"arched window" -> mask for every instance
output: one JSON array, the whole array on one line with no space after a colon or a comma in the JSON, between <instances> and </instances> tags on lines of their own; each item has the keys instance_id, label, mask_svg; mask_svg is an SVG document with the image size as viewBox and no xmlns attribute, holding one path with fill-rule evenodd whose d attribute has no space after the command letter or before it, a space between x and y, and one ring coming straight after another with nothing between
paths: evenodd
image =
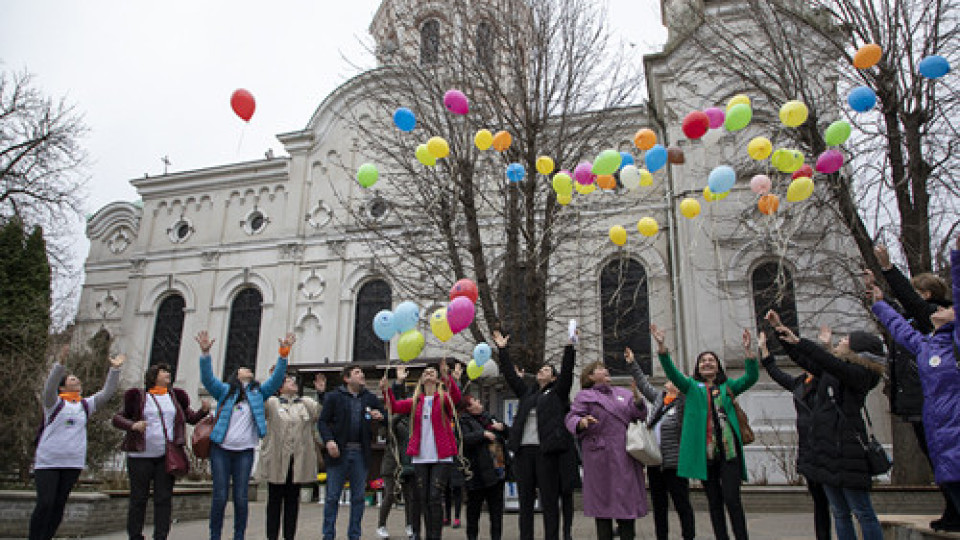
<instances>
[{"instance_id":1,"label":"arched window","mask_svg":"<svg viewBox=\"0 0 960 540\"><path fill-rule=\"evenodd\" d=\"M647 281L644 267L633 258L622 258L611 261L603 269L600 276L601 300L601 322L603 345L603 360L613 373L626 373L626 366L623 359L623 352L626 347L630 347L645 373L650 374L652 362L649 329L649 306Z\"/></svg>"},{"instance_id":2,"label":"arched window","mask_svg":"<svg viewBox=\"0 0 960 540\"><path fill-rule=\"evenodd\" d=\"M174 294L166 297L157 308L153 337L148 365L165 364L170 365L172 380L176 380L176 378L185 314L185 300L180 294Z\"/></svg>"},{"instance_id":3,"label":"arched window","mask_svg":"<svg viewBox=\"0 0 960 540\"><path fill-rule=\"evenodd\" d=\"M439 58L440 34L440 24L438 20L434 19L429 19L422 24L420 29L421 35L420 60L421 65L431 64L437 62Z\"/></svg>"},{"instance_id":4,"label":"arched window","mask_svg":"<svg viewBox=\"0 0 960 540\"><path fill-rule=\"evenodd\" d=\"M223 380L227 380L241 367L247 367L256 373L257 354L259 342L262 313L262 295L256 288L246 288L239 292L231 304L230 317L223 374Z\"/></svg>"},{"instance_id":5,"label":"arched window","mask_svg":"<svg viewBox=\"0 0 960 540\"><path fill-rule=\"evenodd\" d=\"M486 68L492 67L493 62L494 42L494 38L492 26L486 22L480 22L477 27L476 38L475 42L477 58L477 62L482 66Z\"/></svg>"},{"instance_id":6,"label":"arched window","mask_svg":"<svg viewBox=\"0 0 960 540\"><path fill-rule=\"evenodd\" d=\"M771 309L779 313L782 323L799 335L799 331L793 278L789 268L775 262L767 262L759 265L755 268L751 276L751 280L756 320L758 329L767 329L768 327L763 319L766 313ZM768 339L768 347L772 353L779 354L783 353L778 341L774 339Z\"/></svg>"},{"instance_id":7,"label":"arched window","mask_svg":"<svg viewBox=\"0 0 960 540\"><path fill-rule=\"evenodd\" d=\"M383 341L377 336L373 329L373 319L379 311L392 309L392 294L389 284L381 279L366 282L360 289L357 295L354 325L355 329L354 336L353 361L369 360L382 361L387 361L387 348Z\"/></svg>"}]
</instances>

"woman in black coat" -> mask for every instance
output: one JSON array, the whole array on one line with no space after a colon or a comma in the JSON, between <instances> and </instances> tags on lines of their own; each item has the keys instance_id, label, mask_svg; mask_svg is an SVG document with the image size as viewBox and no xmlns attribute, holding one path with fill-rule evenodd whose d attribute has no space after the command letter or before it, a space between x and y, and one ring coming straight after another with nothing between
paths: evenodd
<instances>
[{"instance_id":1,"label":"woman in black coat","mask_svg":"<svg viewBox=\"0 0 960 540\"><path fill-rule=\"evenodd\" d=\"M535 384L526 385L509 357L507 346L509 338L495 331L493 337L499 351L500 372L520 402L512 427L508 447L514 455L520 507L519 518L520 540L534 540L534 507L538 492L543 515L545 540L559 540L560 502L563 506L563 528L565 540L571 539L573 512L573 490L581 484L573 436L565 429L564 421L569 408L575 358L574 339L565 347L560 373L552 366L546 364L537 371Z\"/></svg>"},{"instance_id":2,"label":"woman in black coat","mask_svg":"<svg viewBox=\"0 0 960 540\"><path fill-rule=\"evenodd\" d=\"M486 412L478 399L466 394L458 405L464 454L471 466L472 477L465 482L468 493L466 534L468 540L477 540L479 530L479 522L483 504L486 500L490 522L490 539L500 540L502 535L502 521L504 506L504 486L509 466L509 455L505 447L509 432L508 427Z\"/></svg>"}]
</instances>

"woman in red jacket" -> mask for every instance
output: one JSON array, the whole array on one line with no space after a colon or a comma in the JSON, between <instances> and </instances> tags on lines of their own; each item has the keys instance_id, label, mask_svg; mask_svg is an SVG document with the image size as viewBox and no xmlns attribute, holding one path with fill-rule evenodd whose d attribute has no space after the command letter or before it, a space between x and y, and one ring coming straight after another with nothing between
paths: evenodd
<instances>
[{"instance_id":1,"label":"woman in red jacket","mask_svg":"<svg viewBox=\"0 0 960 540\"><path fill-rule=\"evenodd\" d=\"M385 379L381 380L380 387L390 411L396 414L411 414L411 428L407 452L414 467L424 520L427 540L441 539L442 532L443 508L442 504L443 492L458 450L452 423L456 415L455 408L461 397L460 390L452 376L448 374L446 362L442 359L438 369L430 366L424 370L411 399L396 400Z\"/></svg>"},{"instance_id":2,"label":"woman in red jacket","mask_svg":"<svg viewBox=\"0 0 960 540\"><path fill-rule=\"evenodd\" d=\"M148 367L144 377L144 389L132 388L125 392L122 410L113 417L113 425L126 432L120 449L127 452L127 466L130 483L130 494L127 521L127 531L130 539L144 539L142 532L151 483L154 494L154 539L166 539L169 532L171 519L171 503L174 477L165 470L166 440L181 446L185 444L185 423L195 424L208 414L209 404L202 400L200 411L191 410L189 396L183 389L171 388L172 376L170 367L164 363Z\"/></svg>"}]
</instances>

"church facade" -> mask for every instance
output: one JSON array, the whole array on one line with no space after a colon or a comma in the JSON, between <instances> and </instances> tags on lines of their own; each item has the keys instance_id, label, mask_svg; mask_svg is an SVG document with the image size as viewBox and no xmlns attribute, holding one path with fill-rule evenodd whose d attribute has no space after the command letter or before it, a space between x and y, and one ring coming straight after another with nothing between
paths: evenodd
<instances>
[{"instance_id":1,"label":"church facade","mask_svg":"<svg viewBox=\"0 0 960 540\"><path fill-rule=\"evenodd\" d=\"M336 373L345 362L360 362L372 368L397 355L395 340L387 352L369 327L373 314L407 299L417 300L424 314L440 299L399 297L389 276L370 256L351 217L358 211L375 220L389 219L389 203L331 164L332 159L363 161L339 110L357 106L352 95L374 74L361 74L326 97L304 129L278 135L288 156L132 180L143 201L109 203L88 220L87 232L91 245L75 330L78 342L105 328L129 359L124 367L124 383L135 386L151 363L175 365L175 383L195 396L202 393L194 334L207 329L214 338L214 372L226 378L240 366L253 366L258 378L265 377L276 356L276 339L293 330L299 339L291 359L292 369ZM818 324L833 324L838 332L867 326L867 317L853 299L822 294L837 276L823 270L825 253L856 254L842 236L791 234L787 240L778 239L791 225L823 219L799 210L773 218L759 215L747 183L740 181L726 201L706 202L700 195L710 169L728 154L729 136L712 132L699 141L685 141L679 123L689 104L722 105L734 94L707 77L687 75L704 72L690 66L702 61L675 29L690 20L688 2L663 1L664 19L672 37L663 52L645 57L649 107L631 109L637 127L656 127L658 118L665 121L658 137L684 150L686 164L670 167L641 211L661 224L658 236L618 248L607 239L607 228L624 221L623 208L573 203L563 211L578 212L585 231L572 256L557 262L556 273L576 273L566 286L577 288L578 305L553 305L557 342L548 348L559 352L568 319L578 318L585 335L602 335L605 291L605 274L627 260L633 296L643 298L636 322L664 326L679 365L689 374L697 351L716 350L734 374L742 369L741 330L755 329L765 307L777 305L797 313L793 325L810 337ZM793 478L776 462L789 452L794 436L792 398L761 373L761 382L741 399L762 442L747 449L752 478L776 482ZM381 63L391 54L417 54L438 26L447 23L430 2L384 0L370 27ZM496 383L483 390L489 408L502 413L510 396ZM683 218L676 207L683 197L698 197L704 213L697 219ZM580 364L606 349L600 338L581 344ZM804 242L820 244L817 254L791 257ZM886 409L882 395L874 390L870 402L878 413ZM632 134L624 132L619 150L630 150ZM889 426L880 420L881 439L889 440ZM454 345L467 357L473 343ZM652 361L654 379L662 381L662 370Z\"/></svg>"}]
</instances>

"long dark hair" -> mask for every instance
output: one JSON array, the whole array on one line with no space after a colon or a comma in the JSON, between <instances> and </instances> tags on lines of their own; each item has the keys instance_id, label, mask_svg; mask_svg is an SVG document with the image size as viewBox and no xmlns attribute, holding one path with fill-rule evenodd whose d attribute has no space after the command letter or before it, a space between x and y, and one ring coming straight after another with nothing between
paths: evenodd
<instances>
[{"instance_id":1,"label":"long dark hair","mask_svg":"<svg viewBox=\"0 0 960 540\"><path fill-rule=\"evenodd\" d=\"M693 376L696 381L706 382L700 372L699 366L701 358L708 354L713 355L717 362L717 373L713 384L721 384L726 382L727 378L721 361L718 355L712 351L702 351L697 357Z\"/></svg>"},{"instance_id":2,"label":"long dark hair","mask_svg":"<svg viewBox=\"0 0 960 540\"><path fill-rule=\"evenodd\" d=\"M224 399L228 399L232 394L237 394L236 404L246 399L246 394L244 390L243 385L237 376L237 372L240 368L229 377L227 384L231 387ZM259 388L260 384L257 380L251 380L250 385L251 389L255 389Z\"/></svg>"}]
</instances>

